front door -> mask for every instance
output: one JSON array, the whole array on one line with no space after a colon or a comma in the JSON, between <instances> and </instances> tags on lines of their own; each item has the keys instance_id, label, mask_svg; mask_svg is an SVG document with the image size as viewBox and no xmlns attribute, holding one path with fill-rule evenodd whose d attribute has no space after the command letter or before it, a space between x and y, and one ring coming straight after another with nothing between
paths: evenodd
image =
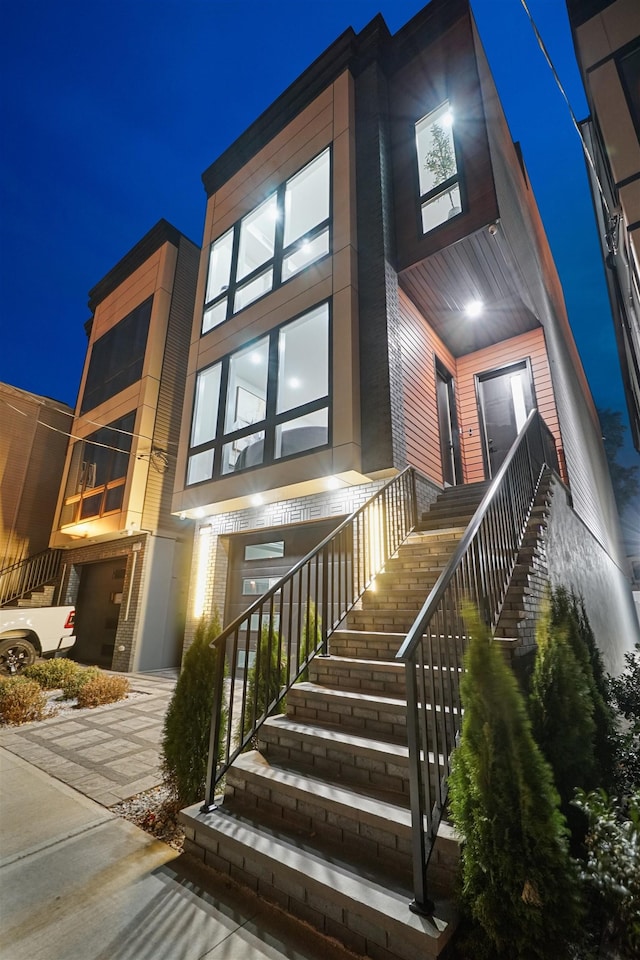
<instances>
[{"instance_id":1,"label":"front door","mask_svg":"<svg viewBox=\"0 0 640 960\"><path fill-rule=\"evenodd\" d=\"M530 365L527 360L505 368L477 375L478 398L485 464L489 477L494 476L523 426L528 415L535 405Z\"/></svg>"},{"instance_id":2,"label":"front door","mask_svg":"<svg viewBox=\"0 0 640 960\"><path fill-rule=\"evenodd\" d=\"M436 391L443 481L445 485L454 485L461 481L461 475L459 445L459 438L455 402L454 385L452 375L436 360Z\"/></svg>"}]
</instances>

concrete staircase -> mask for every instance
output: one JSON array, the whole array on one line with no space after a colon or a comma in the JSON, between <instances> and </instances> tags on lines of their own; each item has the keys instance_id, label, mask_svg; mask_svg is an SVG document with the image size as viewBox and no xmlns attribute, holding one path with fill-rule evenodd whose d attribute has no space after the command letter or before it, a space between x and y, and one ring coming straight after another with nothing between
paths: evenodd
<instances>
[{"instance_id":1,"label":"concrete staircase","mask_svg":"<svg viewBox=\"0 0 640 960\"><path fill-rule=\"evenodd\" d=\"M456 919L451 894L459 848L449 824L441 823L429 869L429 894L437 900L433 918L423 918L408 910L413 897L404 667L393 658L485 491L485 483L445 491L340 627L330 638L330 657L312 660L307 681L296 684L287 695L286 714L267 719L258 734L258 749L241 755L227 774L223 806L205 815L195 805L180 814L186 831L185 850L362 955L379 960L422 960L439 955L452 935ZM444 705L431 704L432 713Z\"/></svg>"}]
</instances>

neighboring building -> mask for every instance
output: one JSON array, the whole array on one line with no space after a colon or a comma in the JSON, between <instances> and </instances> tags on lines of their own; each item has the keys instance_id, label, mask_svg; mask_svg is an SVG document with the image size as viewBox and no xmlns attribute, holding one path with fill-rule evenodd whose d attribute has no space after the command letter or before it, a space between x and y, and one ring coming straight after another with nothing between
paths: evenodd
<instances>
[{"instance_id":1,"label":"neighboring building","mask_svg":"<svg viewBox=\"0 0 640 960\"><path fill-rule=\"evenodd\" d=\"M633 441L640 453L640 5L634 0L566 0L576 53L584 84L591 116L580 125L595 168L588 170L599 231Z\"/></svg>"},{"instance_id":2,"label":"neighboring building","mask_svg":"<svg viewBox=\"0 0 640 960\"><path fill-rule=\"evenodd\" d=\"M47 549L55 511L67 446L67 437L73 414L73 410L64 403L1 383L0 388L0 557L0 572Z\"/></svg>"},{"instance_id":3,"label":"neighboring building","mask_svg":"<svg viewBox=\"0 0 640 960\"><path fill-rule=\"evenodd\" d=\"M528 413L536 405L556 440L563 484L557 484L546 540L547 578L582 592L609 666L615 670L638 633L598 421L569 326L561 289L518 146L513 145L467 0L435 0L393 37L379 15L359 35L348 29L202 175L208 197L172 510L197 520L189 613L190 620L218 606L227 623L382 483L409 463L429 478L434 496L443 486L481 481L496 472Z\"/></svg>"},{"instance_id":4,"label":"neighboring building","mask_svg":"<svg viewBox=\"0 0 640 960\"><path fill-rule=\"evenodd\" d=\"M62 596L76 604L77 658L84 661L124 671L160 668L179 664L192 533L191 525L171 515L170 511L199 249L166 221L160 221L88 294L92 317L87 324L89 343L58 504L50 546L63 549Z\"/></svg>"}]
</instances>

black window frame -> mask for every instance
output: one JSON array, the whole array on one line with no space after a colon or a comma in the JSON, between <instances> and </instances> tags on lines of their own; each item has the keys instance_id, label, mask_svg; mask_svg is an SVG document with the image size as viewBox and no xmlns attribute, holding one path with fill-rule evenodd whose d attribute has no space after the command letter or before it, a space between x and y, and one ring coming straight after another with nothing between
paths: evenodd
<instances>
[{"instance_id":1,"label":"black window frame","mask_svg":"<svg viewBox=\"0 0 640 960\"><path fill-rule=\"evenodd\" d=\"M618 74L629 112L639 142L640 144L640 90L637 91L633 90L629 82L629 73L625 70L624 63L632 57L640 58L640 39L636 38L616 52L615 59Z\"/></svg>"},{"instance_id":2,"label":"black window frame","mask_svg":"<svg viewBox=\"0 0 640 960\"><path fill-rule=\"evenodd\" d=\"M190 489L225 478L234 477L329 448L332 444L333 374L332 352L333 332L332 299L322 300L197 371L193 395L195 399L199 374L221 364L221 372L215 437L200 444L188 446L184 485ZM276 413L278 380L278 344L281 330L292 324L326 304L327 309L328 359L328 394L280 413ZM264 340L268 340L268 364L265 419L228 433L224 432L231 359L236 355L255 347ZM275 457L276 428L282 424L324 409L327 409L327 443L319 445L284 456ZM262 462L226 472L222 471L224 446L235 441L264 431ZM210 477L197 481L188 482L189 462L191 457L213 449L213 467ZM193 436L196 407L195 401L192 406L189 437Z\"/></svg>"},{"instance_id":3,"label":"black window frame","mask_svg":"<svg viewBox=\"0 0 640 960\"><path fill-rule=\"evenodd\" d=\"M302 274L308 269L331 256L333 251L333 151L331 143L302 166L275 189L270 191L249 211L212 241L209 246L203 311L199 335L205 336L209 333ZM329 216L288 245L284 247L285 213L285 196L287 184L327 152L329 159ZM278 213L275 225L274 253L271 257L238 281L237 276L241 228L243 221L274 195L276 199ZM205 299L211 267L211 256L214 245L231 231L233 232L229 285L210 300ZM306 243L311 243L328 230L328 248L326 252L291 276L283 279L282 274L284 260ZM235 310L236 294L271 270L272 282L270 288L242 308ZM226 299L226 310L224 319L204 330L204 317L207 311L222 303Z\"/></svg>"},{"instance_id":4,"label":"black window frame","mask_svg":"<svg viewBox=\"0 0 640 960\"><path fill-rule=\"evenodd\" d=\"M82 415L109 400L134 383L141 379L147 347L153 302L153 294L138 305L93 343L80 409ZM132 357L131 347L132 340L137 349ZM133 324L133 330L128 329Z\"/></svg>"},{"instance_id":5,"label":"black window frame","mask_svg":"<svg viewBox=\"0 0 640 960\"><path fill-rule=\"evenodd\" d=\"M419 236L424 237L441 228L464 213L466 204L464 189L464 182L458 138L455 133L455 123L452 129L452 137L456 168L456 173L423 194L420 189L419 157L417 153L416 134L416 128L419 123L435 113L446 103L455 116L454 102L447 96L441 100L438 104L413 122L412 127L413 161L415 191L418 196L417 219ZM459 188L460 198L460 210L453 218L444 220L427 230L423 229L423 207L431 201L446 193L454 186Z\"/></svg>"}]
</instances>

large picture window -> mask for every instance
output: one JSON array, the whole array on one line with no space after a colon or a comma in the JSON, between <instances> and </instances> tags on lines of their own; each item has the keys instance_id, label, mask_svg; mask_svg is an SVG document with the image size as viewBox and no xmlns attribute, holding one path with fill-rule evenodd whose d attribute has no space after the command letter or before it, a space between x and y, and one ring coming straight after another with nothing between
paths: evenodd
<instances>
[{"instance_id":1,"label":"large picture window","mask_svg":"<svg viewBox=\"0 0 640 960\"><path fill-rule=\"evenodd\" d=\"M99 517L121 509L128 467L135 416L134 411L124 417L96 431L85 439L74 444L65 492L65 497L61 520L61 526Z\"/></svg>"},{"instance_id":2,"label":"large picture window","mask_svg":"<svg viewBox=\"0 0 640 960\"><path fill-rule=\"evenodd\" d=\"M420 199L422 230L426 233L460 213L462 208L454 135L454 116L449 101L444 101L438 108L421 119L415 126L415 133Z\"/></svg>"},{"instance_id":3,"label":"large picture window","mask_svg":"<svg viewBox=\"0 0 640 960\"><path fill-rule=\"evenodd\" d=\"M187 469L187 486L325 446L329 441L330 376L329 351L330 329L328 303L324 303L198 373L195 388L190 450Z\"/></svg>"},{"instance_id":4,"label":"large picture window","mask_svg":"<svg viewBox=\"0 0 640 960\"><path fill-rule=\"evenodd\" d=\"M153 298L149 298L133 310L93 344L89 366L81 406L81 414L92 409L115 395L141 378L142 374Z\"/></svg>"},{"instance_id":5,"label":"large picture window","mask_svg":"<svg viewBox=\"0 0 640 960\"><path fill-rule=\"evenodd\" d=\"M281 186L221 237L214 241L210 249L202 328L204 334L266 294L330 252L330 190L331 152L329 147Z\"/></svg>"}]
</instances>

